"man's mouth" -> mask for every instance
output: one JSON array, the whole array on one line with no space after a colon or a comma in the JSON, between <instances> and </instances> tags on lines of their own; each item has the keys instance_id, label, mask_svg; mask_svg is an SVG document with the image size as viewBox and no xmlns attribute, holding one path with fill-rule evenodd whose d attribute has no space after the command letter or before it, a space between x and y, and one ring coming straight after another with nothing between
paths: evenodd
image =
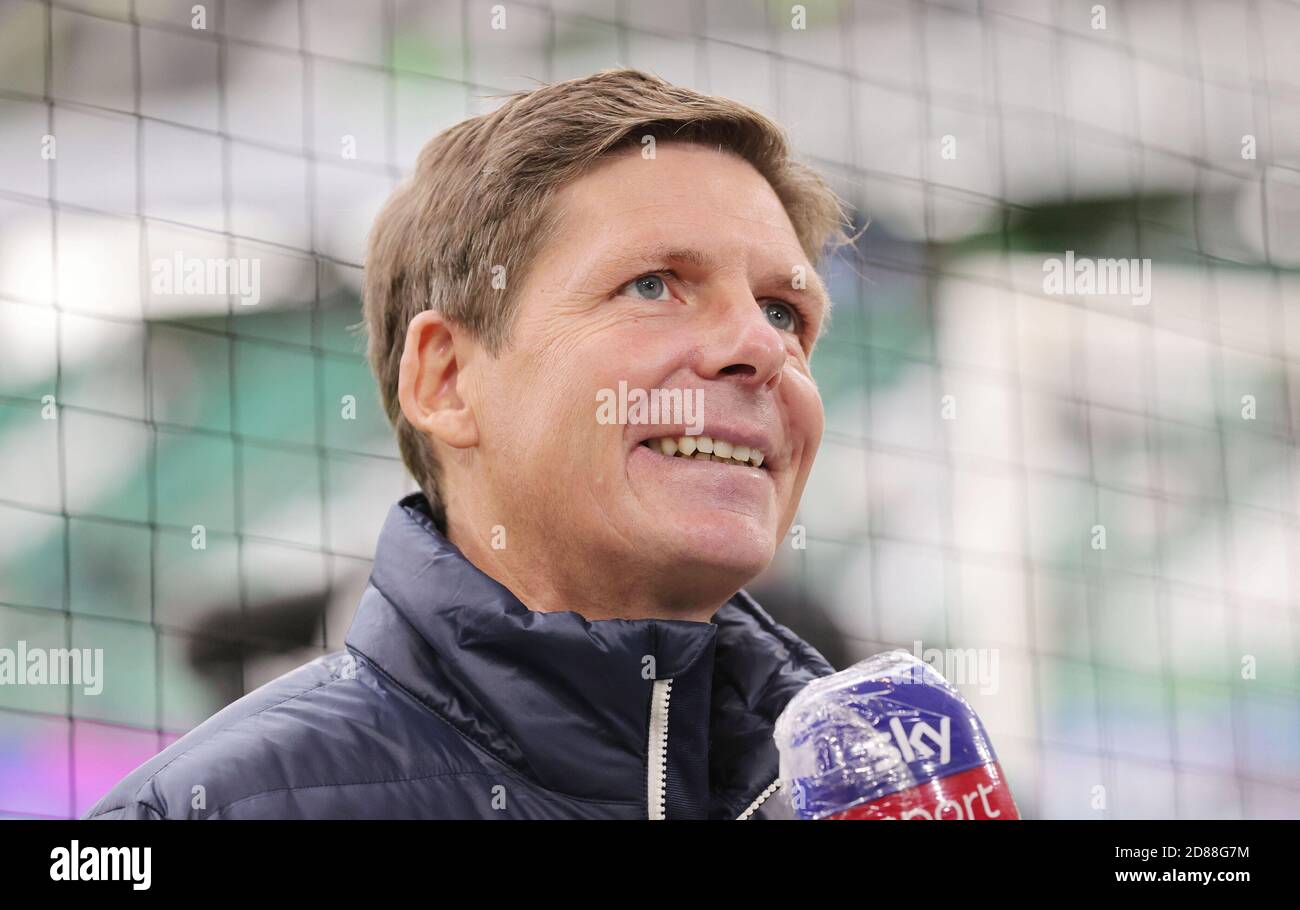
<instances>
[{"instance_id":1,"label":"man's mouth","mask_svg":"<svg viewBox=\"0 0 1300 910\"><path fill-rule=\"evenodd\" d=\"M762 468L764 455L761 451L724 440L701 435L697 436L668 436L644 440L641 444L655 452L670 457L694 459L748 467Z\"/></svg>"}]
</instances>

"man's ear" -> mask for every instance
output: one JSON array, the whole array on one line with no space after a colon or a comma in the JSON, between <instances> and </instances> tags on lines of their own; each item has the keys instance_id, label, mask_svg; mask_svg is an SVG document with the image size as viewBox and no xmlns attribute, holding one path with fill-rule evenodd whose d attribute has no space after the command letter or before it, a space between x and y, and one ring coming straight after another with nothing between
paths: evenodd
<instances>
[{"instance_id":1,"label":"man's ear","mask_svg":"<svg viewBox=\"0 0 1300 910\"><path fill-rule=\"evenodd\" d=\"M400 364L398 387L398 400L406 420L418 430L456 448L465 448L478 444L478 433L476 419L466 395L463 361L473 343L460 328L435 311L425 310L409 323Z\"/></svg>"}]
</instances>

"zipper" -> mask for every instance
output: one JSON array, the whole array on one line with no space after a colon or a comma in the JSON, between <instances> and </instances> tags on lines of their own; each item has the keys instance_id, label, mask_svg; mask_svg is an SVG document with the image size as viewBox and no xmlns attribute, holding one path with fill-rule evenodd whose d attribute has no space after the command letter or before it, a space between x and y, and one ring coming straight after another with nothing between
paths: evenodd
<instances>
[{"instance_id":1,"label":"zipper","mask_svg":"<svg viewBox=\"0 0 1300 910\"><path fill-rule=\"evenodd\" d=\"M771 783L750 805L736 820L749 820L757 811L781 786L781 780L778 778Z\"/></svg>"},{"instance_id":2,"label":"zipper","mask_svg":"<svg viewBox=\"0 0 1300 910\"><path fill-rule=\"evenodd\" d=\"M647 775L647 794L648 816L649 820L664 820L666 816L666 789L669 706L673 679L653 681L651 709L649 723Z\"/></svg>"},{"instance_id":3,"label":"zipper","mask_svg":"<svg viewBox=\"0 0 1300 910\"><path fill-rule=\"evenodd\" d=\"M666 820L666 800L669 711L673 679L653 681L648 737L647 788L648 819L653 820ZM781 788L781 781L779 777L762 791L736 820L749 820L768 799Z\"/></svg>"}]
</instances>

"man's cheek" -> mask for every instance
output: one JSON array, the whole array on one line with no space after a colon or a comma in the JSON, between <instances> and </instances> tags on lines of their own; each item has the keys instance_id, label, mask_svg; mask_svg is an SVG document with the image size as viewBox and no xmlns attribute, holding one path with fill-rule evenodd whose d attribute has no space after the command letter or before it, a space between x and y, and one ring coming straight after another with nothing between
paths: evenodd
<instances>
[{"instance_id":1,"label":"man's cheek","mask_svg":"<svg viewBox=\"0 0 1300 910\"><path fill-rule=\"evenodd\" d=\"M807 423L808 429L806 436L806 458L809 463L813 460L820 445L825 425L825 416L824 405L817 386L810 378L808 384L808 400L806 405L808 417Z\"/></svg>"},{"instance_id":2,"label":"man's cheek","mask_svg":"<svg viewBox=\"0 0 1300 910\"><path fill-rule=\"evenodd\" d=\"M823 403L816 385L809 377L796 373L793 380L785 384L789 392L784 400L791 437L792 455L800 460L801 469L814 458L824 432L825 416Z\"/></svg>"}]
</instances>

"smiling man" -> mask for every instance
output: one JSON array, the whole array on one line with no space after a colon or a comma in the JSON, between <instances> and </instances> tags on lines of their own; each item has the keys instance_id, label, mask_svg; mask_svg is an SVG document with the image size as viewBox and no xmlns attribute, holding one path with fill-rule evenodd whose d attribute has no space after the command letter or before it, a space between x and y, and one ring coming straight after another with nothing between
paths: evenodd
<instances>
[{"instance_id":1,"label":"smiling man","mask_svg":"<svg viewBox=\"0 0 1300 910\"><path fill-rule=\"evenodd\" d=\"M376 548L374 570L347 639L347 651L321 658L240 699L134 772L88 813L95 817L750 818L781 813L773 721L797 690L833 669L809 645L771 619L741 588L769 565L792 522L823 432L823 407L809 365L829 312L829 299L814 268L820 253L843 236L843 208L821 178L792 159L780 128L749 108L623 69L513 95L493 113L465 121L434 138L376 221L367 262L365 305L371 361L406 464L422 490L393 506ZM601 408L612 389L701 405L693 420L680 408Z\"/></svg>"}]
</instances>

